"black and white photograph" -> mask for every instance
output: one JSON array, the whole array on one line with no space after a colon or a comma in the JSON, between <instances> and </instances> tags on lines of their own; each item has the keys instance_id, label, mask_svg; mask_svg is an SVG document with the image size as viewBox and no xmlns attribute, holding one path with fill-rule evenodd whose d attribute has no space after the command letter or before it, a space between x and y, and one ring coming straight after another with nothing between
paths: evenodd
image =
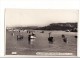
<instances>
[{"instance_id":1,"label":"black and white photograph","mask_svg":"<svg viewBox=\"0 0 80 58\"><path fill-rule=\"evenodd\" d=\"M5 39L5 43L6 41L5 45L6 49L5 47L5 54L8 55L36 55L41 56L39 55L44 56L77 56L77 42L78 34L77 36L78 30L78 25L77 27L78 23L79 15L79 10L73 9L20 9L10 8L6 8L5 11L5 31L6 29L5 34L6 32Z\"/></svg>"}]
</instances>

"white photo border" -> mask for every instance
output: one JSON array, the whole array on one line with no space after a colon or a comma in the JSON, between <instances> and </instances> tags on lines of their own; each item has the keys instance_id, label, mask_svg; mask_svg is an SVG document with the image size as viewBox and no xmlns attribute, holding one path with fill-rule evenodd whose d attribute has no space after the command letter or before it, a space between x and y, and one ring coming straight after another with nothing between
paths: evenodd
<instances>
[{"instance_id":1,"label":"white photo border","mask_svg":"<svg viewBox=\"0 0 80 58\"><path fill-rule=\"evenodd\" d=\"M0 5L1 5L0 8L0 35L1 33L0 38L0 56L4 56L5 54L5 24L4 13L6 8L10 8L23 9L74 9L79 10L79 16L80 14L80 10L79 6L80 2L79 4L80 0L1 0ZM80 36L79 37L80 34L80 30L79 32L80 28L79 25L80 27L80 22L79 24L80 21L79 19L78 26L78 35L77 48L77 56L80 57L80 38L79 40ZM54 56L50 56L48 57L52 57ZM80 19L80 15L79 18ZM14 55L13 57L15 57ZM26 57L25 55L24 57ZM32 55L31 57L33 57ZM39 57L38 55L37 57ZM20 55L19 54L19 56L20 56ZM21 55L21 57L22 57L22 56ZM29 56L28 55L28 57L29 57ZM35 57L35 56L34 55L34 57ZM40 55L40 57L41 57L41 56ZM47 57L47 56L46 55L46 57ZM55 55L55 57L56 57L56 56ZM69 57L70 57L70 56L69 55Z\"/></svg>"}]
</instances>

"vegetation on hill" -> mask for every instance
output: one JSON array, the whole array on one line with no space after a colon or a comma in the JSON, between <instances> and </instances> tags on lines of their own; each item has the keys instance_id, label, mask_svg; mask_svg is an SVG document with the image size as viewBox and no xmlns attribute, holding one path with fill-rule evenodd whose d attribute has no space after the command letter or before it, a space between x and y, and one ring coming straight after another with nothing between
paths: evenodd
<instances>
[{"instance_id":1,"label":"vegetation on hill","mask_svg":"<svg viewBox=\"0 0 80 58\"><path fill-rule=\"evenodd\" d=\"M66 30L71 31L75 32L73 31L77 32L77 23L52 23L46 26L41 27L37 26L32 26L24 27L20 26L22 27L15 27L14 29L24 30L28 29L26 30L64 30L62 31Z\"/></svg>"}]
</instances>

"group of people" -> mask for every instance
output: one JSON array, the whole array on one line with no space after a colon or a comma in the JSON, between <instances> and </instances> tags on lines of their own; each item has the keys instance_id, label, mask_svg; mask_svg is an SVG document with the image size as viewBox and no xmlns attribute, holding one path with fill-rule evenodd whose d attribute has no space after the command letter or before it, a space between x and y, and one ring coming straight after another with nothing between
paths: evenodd
<instances>
[{"instance_id":1,"label":"group of people","mask_svg":"<svg viewBox=\"0 0 80 58\"><path fill-rule=\"evenodd\" d=\"M28 35L28 43L29 45L33 45L35 41L36 37L36 36L35 32L29 31L27 31ZM49 44L53 44L55 40L54 41L54 37L51 36L51 32L47 33L49 34L48 40ZM68 42L67 38L63 33L61 36L64 43L67 43ZM19 39L23 39L23 35L20 35L20 31L19 30L19 35L17 35L17 41ZM77 38L77 36L74 37ZM14 37L14 32L13 35Z\"/></svg>"},{"instance_id":2,"label":"group of people","mask_svg":"<svg viewBox=\"0 0 80 58\"><path fill-rule=\"evenodd\" d=\"M31 31L27 31L28 35L29 33L28 38L28 44L31 45L35 42L36 37L35 33ZM19 34L17 36L17 40L19 40L23 39L23 37L21 33L20 32L19 30Z\"/></svg>"},{"instance_id":3,"label":"group of people","mask_svg":"<svg viewBox=\"0 0 80 58\"><path fill-rule=\"evenodd\" d=\"M31 34L29 34L28 37L28 44L32 45L33 44L34 44L36 37L37 36L33 33ZM49 44L53 44L55 40L53 39L55 38L51 36L51 32L49 32L49 35L48 40ZM68 40L67 39L63 33L62 35L62 39L64 43L67 43Z\"/></svg>"}]
</instances>

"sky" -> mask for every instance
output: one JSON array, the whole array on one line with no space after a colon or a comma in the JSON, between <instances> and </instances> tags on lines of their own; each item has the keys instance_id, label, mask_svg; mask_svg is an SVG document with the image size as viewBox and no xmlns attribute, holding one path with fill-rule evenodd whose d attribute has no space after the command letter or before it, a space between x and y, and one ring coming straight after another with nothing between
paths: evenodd
<instances>
[{"instance_id":1,"label":"sky","mask_svg":"<svg viewBox=\"0 0 80 58\"><path fill-rule=\"evenodd\" d=\"M5 9L5 20L6 26L10 27L17 26L45 26L50 24L51 23L60 23L73 22L78 22L78 18L79 20L78 16L79 18L78 10L68 9L62 9L64 10L58 9Z\"/></svg>"}]
</instances>

